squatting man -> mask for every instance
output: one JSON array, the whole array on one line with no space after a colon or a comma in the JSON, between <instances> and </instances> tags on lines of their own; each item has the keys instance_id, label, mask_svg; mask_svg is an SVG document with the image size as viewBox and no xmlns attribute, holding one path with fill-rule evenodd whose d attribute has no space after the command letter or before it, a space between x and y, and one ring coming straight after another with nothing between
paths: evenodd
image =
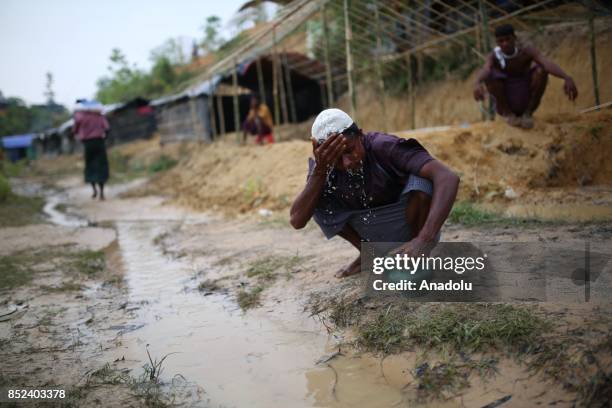
<instances>
[{"instance_id":1,"label":"squatting man","mask_svg":"<svg viewBox=\"0 0 612 408\"><path fill-rule=\"evenodd\" d=\"M312 127L313 158L308 159L309 167L306 184L293 203L290 212L290 224L297 229L303 228L312 217L328 239L337 234L361 251L361 241L378 242L405 242L397 252L415 257L427 253L439 238L439 232L455 201L459 183L459 177L438 160L434 159L416 139L405 139L378 132L364 133L348 114L338 109L326 109L318 115ZM360 256L336 273L336 277L346 277L360 272Z\"/></svg>"},{"instance_id":2,"label":"squatting man","mask_svg":"<svg viewBox=\"0 0 612 408\"><path fill-rule=\"evenodd\" d=\"M529 129L534 127L533 114L539 106L547 85L549 74L565 80L563 88L569 100L574 101L578 95L578 90L572 78L556 64L542 55L540 51L531 45L523 45L518 42L512 25L506 24L496 28L495 33L497 46L492 53L487 56L484 66L477 76L474 86L474 98L478 101L484 99L485 91L483 84L495 102L497 113L503 117L509 125Z\"/></svg>"}]
</instances>

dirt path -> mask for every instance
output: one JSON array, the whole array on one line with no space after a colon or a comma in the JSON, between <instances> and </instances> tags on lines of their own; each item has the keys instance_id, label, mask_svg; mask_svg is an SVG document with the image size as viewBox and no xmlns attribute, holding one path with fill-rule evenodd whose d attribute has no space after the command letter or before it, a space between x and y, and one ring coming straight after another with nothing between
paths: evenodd
<instances>
[{"instance_id":1,"label":"dirt path","mask_svg":"<svg viewBox=\"0 0 612 408\"><path fill-rule=\"evenodd\" d=\"M134 406L178 402L199 406L339 406L384 407L426 402L439 406L482 406L496 402L505 406L572 405L578 397L543 371L536 373L511 355L495 354L495 362L487 366L496 374L486 375L460 371L450 383L439 384L437 372L451 364L441 354L418 348L391 355L365 353L347 343L356 338L354 330L339 330L325 314L311 316L314 299L326 301L359 295L363 285L360 277L338 281L332 273L356 256L355 250L340 240L325 241L317 228L295 231L287 227L284 214L230 220L169 206L159 197L119 198L119 194L137 185L139 181L109 190L107 202L92 201L78 179L62 179L62 194L52 196L47 211L58 225L45 224L0 230L0 255L18 254L20 265L29 261L37 278L21 286L0 291L0 304L8 317L0 325L1 383L37 386L58 385L71 391L71 404L86 407L102 400L106 406ZM534 241L596 237L609 241L612 236L610 224L526 227L496 227L483 230L450 226L444 234L450 240ZM107 267L94 268L88 257L82 264L83 250L97 254L102 248ZM570 313L577 322L594 313L590 308L578 308ZM161 376L151 381L151 369L164 357ZM473 354L461 364L468 365L492 356ZM599 319L598 323L609 331L611 322ZM83 274L83 265L94 269L91 274ZM78 260L79 269L71 275L70 271ZM551 304L550 314L560 309Z\"/></svg>"}]
</instances>

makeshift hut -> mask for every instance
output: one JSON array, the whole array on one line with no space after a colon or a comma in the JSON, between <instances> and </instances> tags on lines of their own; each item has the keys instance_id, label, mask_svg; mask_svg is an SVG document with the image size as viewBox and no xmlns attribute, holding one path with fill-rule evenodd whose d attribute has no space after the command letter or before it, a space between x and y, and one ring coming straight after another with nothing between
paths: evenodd
<instances>
[{"instance_id":1,"label":"makeshift hut","mask_svg":"<svg viewBox=\"0 0 612 408\"><path fill-rule=\"evenodd\" d=\"M146 139L151 137L156 129L156 124L154 108L150 105L148 100L139 97L125 103L111 105L105 108L103 112L108 120L110 127L107 137L108 144L113 145L127 142L139 139Z\"/></svg>"}]
</instances>

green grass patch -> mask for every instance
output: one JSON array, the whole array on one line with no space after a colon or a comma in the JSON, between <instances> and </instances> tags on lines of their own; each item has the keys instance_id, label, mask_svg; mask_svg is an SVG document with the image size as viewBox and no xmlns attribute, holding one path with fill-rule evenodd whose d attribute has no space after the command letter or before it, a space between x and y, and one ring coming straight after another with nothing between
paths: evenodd
<instances>
[{"instance_id":1,"label":"green grass patch","mask_svg":"<svg viewBox=\"0 0 612 408\"><path fill-rule=\"evenodd\" d=\"M508 217L478 208L476 204L468 201L464 201L455 203L447 220L454 224L460 224L467 227L487 225L506 226L521 226L551 223L550 221L546 222L538 219L530 218Z\"/></svg>"},{"instance_id":2,"label":"green grass patch","mask_svg":"<svg viewBox=\"0 0 612 408\"><path fill-rule=\"evenodd\" d=\"M0 275L0 290L6 289L10 289L28 284L32 279L35 273L30 264L31 260L26 257L21 255L23 253L17 253L10 255L0 257L0 265L2 265L2 272Z\"/></svg>"},{"instance_id":3,"label":"green grass patch","mask_svg":"<svg viewBox=\"0 0 612 408\"><path fill-rule=\"evenodd\" d=\"M111 176L110 183L121 183L130 181L143 176L146 174L146 168L143 163L128 156L122 153L118 150L112 148L108 156Z\"/></svg>"},{"instance_id":4,"label":"green grass patch","mask_svg":"<svg viewBox=\"0 0 612 408\"><path fill-rule=\"evenodd\" d=\"M72 271L92 277L103 271L106 267L105 258L105 254L101 251L83 250L71 254L71 261L70 266Z\"/></svg>"},{"instance_id":5,"label":"green grass patch","mask_svg":"<svg viewBox=\"0 0 612 408\"><path fill-rule=\"evenodd\" d=\"M162 154L151 163L148 168L149 173L157 173L161 172L166 171L174 167L178 162L178 161L164 154Z\"/></svg>"},{"instance_id":6,"label":"green grass patch","mask_svg":"<svg viewBox=\"0 0 612 408\"><path fill-rule=\"evenodd\" d=\"M10 184L6 178L1 174L0 175L0 203L4 202L8 199L11 194L11 188Z\"/></svg>"},{"instance_id":7,"label":"green grass patch","mask_svg":"<svg viewBox=\"0 0 612 408\"><path fill-rule=\"evenodd\" d=\"M105 270L105 256L102 251L76 250L67 246L51 247L21 251L0 257L0 265L2 265L2 273L0 273L0 290L8 290L29 284L38 273L45 273L57 270L61 271L65 274L75 277L83 276L92 277ZM59 287L42 287L46 291L61 291L76 290L75 283L67 283Z\"/></svg>"},{"instance_id":8,"label":"green grass patch","mask_svg":"<svg viewBox=\"0 0 612 408\"><path fill-rule=\"evenodd\" d=\"M299 270L299 266L303 262L305 258L298 255L293 256L268 256L261 258L259 258L251 262L246 272L247 277L252 278L256 278L261 281L272 281L276 279L279 271L289 275Z\"/></svg>"},{"instance_id":9,"label":"green grass patch","mask_svg":"<svg viewBox=\"0 0 612 408\"><path fill-rule=\"evenodd\" d=\"M380 314L359 328L358 344L368 350L388 352L395 349L403 349L417 345L432 349L450 348L456 351L477 352L511 347L523 351L536 347L538 338L547 330L551 328L552 324L536 315L529 308L503 304L456 304L458 305L424 307L408 312L399 308L392 308Z\"/></svg>"},{"instance_id":10,"label":"green grass patch","mask_svg":"<svg viewBox=\"0 0 612 408\"><path fill-rule=\"evenodd\" d=\"M7 196L2 200L0 200L0 228L20 226L36 223L40 223L44 221L44 216L42 210L44 206L44 199L41 197L27 197L14 194L9 192Z\"/></svg>"},{"instance_id":11,"label":"green grass patch","mask_svg":"<svg viewBox=\"0 0 612 408\"><path fill-rule=\"evenodd\" d=\"M256 307L260 305L260 299L263 288L264 287L258 286L249 291L243 289L237 292L237 302L240 308L244 311L248 310L248 309Z\"/></svg>"},{"instance_id":12,"label":"green grass patch","mask_svg":"<svg viewBox=\"0 0 612 408\"><path fill-rule=\"evenodd\" d=\"M0 172L8 178L13 177L19 177L25 170L29 163L27 159L23 159L16 162L12 162L8 160L3 160L0 164Z\"/></svg>"}]
</instances>

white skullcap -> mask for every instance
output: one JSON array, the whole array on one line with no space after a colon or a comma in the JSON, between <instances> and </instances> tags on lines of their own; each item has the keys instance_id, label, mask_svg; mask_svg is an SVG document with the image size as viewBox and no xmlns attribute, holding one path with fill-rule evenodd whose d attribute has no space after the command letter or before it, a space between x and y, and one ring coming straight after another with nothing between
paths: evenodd
<instances>
[{"instance_id":1,"label":"white skullcap","mask_svg":"<svg viewBox=\"0 0 612 408\"><path fill-rule=\"evenodd\" d=\"M314 122L312 128L312 138L321 143L325 141L332 133L341 133L351 126L354 123L352 118L345 112L339 109L332 108L330 109L326 109L319 113Z\"/></svg>"}]
</instances>

